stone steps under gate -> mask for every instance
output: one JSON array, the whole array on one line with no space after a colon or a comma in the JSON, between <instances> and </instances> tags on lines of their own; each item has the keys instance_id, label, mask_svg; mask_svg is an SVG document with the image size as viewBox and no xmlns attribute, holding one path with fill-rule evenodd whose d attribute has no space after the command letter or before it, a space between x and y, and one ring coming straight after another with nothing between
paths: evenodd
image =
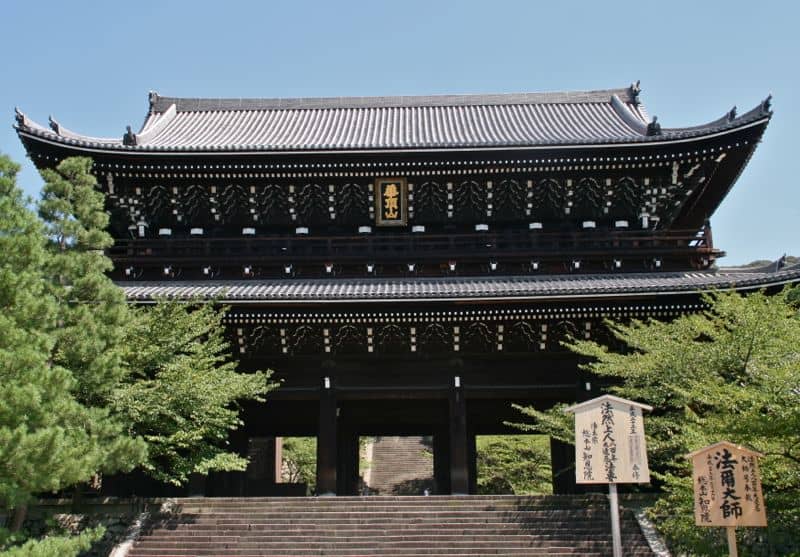
<instances>
[{"instance_id":1,"label":"stone steps under gate","mask_svg":"<svg viewBox=\"0 0 800 557\"><path fill-rule=\"evenodd\" d=\"M286 557L320 555L360 557L457 556L606 556L612 553L608 505L606 497L599 495L562 496L551 495L542 497L486 496L259 498L190 498L173 500L170 511L151 516L127 557L184 557L193 556ZM624 555L637 557L652 556L652 552L631 512L621 513Z\"/></svg>"}]
</instances>

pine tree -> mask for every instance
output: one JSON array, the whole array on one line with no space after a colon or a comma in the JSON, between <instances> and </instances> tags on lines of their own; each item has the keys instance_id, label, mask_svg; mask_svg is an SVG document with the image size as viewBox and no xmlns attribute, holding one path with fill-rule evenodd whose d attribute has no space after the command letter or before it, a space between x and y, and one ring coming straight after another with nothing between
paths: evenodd
<instances>
[{"instance_id":1,"label":"pine tree","mask_svg":"<svg viewBox=\"0 0 800 557\"><path fill-rule=\"evenodd\" d=\"M117 440L119 447L109 446L109 455L130 459L126 443L143 439L149 455L135 459L145 472L159 480L179 485L186 483L190 474L222 470L243 470L247 461L225 447L229 432L241 425L237 403L244 399L259 400L276 385L268 383L269 373L240 374L235 371L219 313L210 306L189 309L179 304L165 302L136 310L127 305L123 291L106 275L113 265L104 252L114 241L106 231L110 219L104 208L104 198L91 171L92 161L87 158L67 158L53 169L42 170L45 181L39 213L46 226L49 256L46 267L51 290L59 301L59 326L56 332L55 361L70 369L77 382L75 394L82 403L109 411L108 424L125 424L124 434ZM120 466L112 459L100 472L112 472Z\"/></svg>"},{"instance_id":2,"label":"pine tree","mask_svg":"<svg viewBox=\"0 0 800 557\"><path fill-rule=\"evenodd\" d=\"M104 197L95 187L97 182L91 171L92 161L88 158L69 158L60 163L56 169L44 169L41 173L45 181L38 212L46 227L48 256L45 269L51 284L51 290L59 302L59 322L54 360L71 370L77 381L77 397L88 404L102 406L111 392L125 377L127 372L122 360L121 342L128 319L128 310L123 292L105 274L113 267L103 251L114 243L106 229L110 218L104 209Z\"/></svg>"},{"instance_id":3,"label":"pine tree","mask_svg":"<svg viewBox=\"0 0 800 557\"><path fill-rule=\"evenodd\" d=\"M23 509L36 493L57 491L86 480L99 469L130 469L141 456L143 444L132 440L117 442L122 429L108 420L108 410L84 406L74 395L78 383L71 371L56 358L59 336L59 301L53 294L44 271L48 255L42 225L28 208L14 180L19 167L5 157L0 155L0 383L3 387L0 391L0 501L6 509ZM0 533L0 549L6 542L6 536ZM61 554L68 555L67 544Z\"/></svg>"}]
</instances>

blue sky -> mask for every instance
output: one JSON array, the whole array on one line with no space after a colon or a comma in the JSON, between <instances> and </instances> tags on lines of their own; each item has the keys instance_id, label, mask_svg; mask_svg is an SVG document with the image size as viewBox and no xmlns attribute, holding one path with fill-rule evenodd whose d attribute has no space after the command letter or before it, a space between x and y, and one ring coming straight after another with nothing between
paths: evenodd
<instances>
[{"instance_id":1,"label":"blue sky","mask_svg":"<svg viewBox=\"0 0 800 557\"><path fill-rule=\"evenodd\" d=\"M793 170L800 153L800 70L800 2L650 2L422 1L412 0L252 2L199 0L115 2L10 0L2 5L0 111L7 123L0 127L0 150L24 165L19 184L36 197L42 184L12 130L14 105L44 125L50 113L65 127L90 135L121 136L127 124L138 130L146 112L149 89L168 96L238 97L350 96L576 90L621 87L641 79L644 105L666 127L700 124L718 118L735 104L743 113L772 92L775 116L746 171L711 220L716 245L728 253L723 266L800 253L800 195Z\"/></svg>"}]
</instances>

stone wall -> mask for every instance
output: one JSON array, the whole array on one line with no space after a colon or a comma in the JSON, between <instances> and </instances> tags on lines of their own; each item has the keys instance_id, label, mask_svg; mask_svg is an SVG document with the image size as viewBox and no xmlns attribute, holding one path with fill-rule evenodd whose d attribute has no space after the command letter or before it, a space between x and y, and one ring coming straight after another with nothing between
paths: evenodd
<instances>
[{"instance_id":1,"label":"stone wall","mask_svg":"<svg viewBox=\"0 0 800 557\"><path fill-rule=\"evenodd\" d=\"M42 537L50 533L71 533L76 534L83 530L101 525L105 527L106 532L102 539L95 543L89 551L83 553L81 557L107 557L116 545L124 541L131 527L143 513L158 513L166 500L133 498L129 499L111 498L92 498L77 504L68 499L43 499L29 508L24 528L34 537Z\"/></svg>"}]
</instances>

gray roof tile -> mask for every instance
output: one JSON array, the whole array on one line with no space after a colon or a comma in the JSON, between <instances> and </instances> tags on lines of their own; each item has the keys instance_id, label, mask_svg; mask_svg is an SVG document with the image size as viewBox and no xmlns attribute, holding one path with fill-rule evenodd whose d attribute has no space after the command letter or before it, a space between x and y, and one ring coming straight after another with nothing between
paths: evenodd
<instances>
[{"instance_id":1,"label":"gray roof tile","mask_svg":"<svg viewBox=\"0 0 800 557\"><path fill-rule=\"evenodd\" d=\"M739 270L712 272L675 272L608 275L561 275L518 277L503 277L379 279L321 279L307 280L297 279L256 281L187 281L119 282L130 301L149 301L159 297L187 300L214 298L230 302L253 301L262 303L351 302L459 300L574 298L591 296L632 295L644 293L672 294L730 288L745 290L800 281L800 265L773 272L756 272Z\"/></svg>"},{"instance_id":2,"label":"gray roof tile","mask_svg":"<svg viewBox=\"0 0 800 557\"><path fill-rule=\"evenodd\" d=\"M704 126L663 130L662 135L648 136L646 132L649 118L643 107L634 100L628 88L588 92L426 96L422 97L368 97L301 99L197 99L151 96L150 111L135 145L123 145L120 140L107 140L81 136L73 132L57 133L22 116L19 131L69 144L135 151L346 151L392 149L426 149L511 147L549 145L626 143L694 137L740 126L769 116L768 109L757 109L735 119L722 118Z\"/></svg>"}]
</instances>

